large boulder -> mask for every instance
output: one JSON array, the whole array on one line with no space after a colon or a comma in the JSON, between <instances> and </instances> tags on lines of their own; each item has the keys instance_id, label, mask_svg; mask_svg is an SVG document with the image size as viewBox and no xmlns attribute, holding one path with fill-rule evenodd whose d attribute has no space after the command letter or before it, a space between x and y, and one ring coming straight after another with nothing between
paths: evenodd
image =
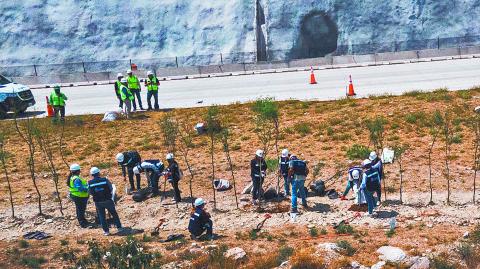
<instances>
[{"instance_id":1,"label":"large boulder","mask_svg":"<svg viewBox=\"0 0 480 269\"><path fill-rule=\"evenodd\" d=\"M377 251L377 253L382 254L378 257L383 261L397 263L403 261L407 256L404 251L399 248L390 246L381 246Z\"/></svg>"},{"instance_id":2,"label":"large boulder","mask_svg":"<svg viewBox=\"0 0 480 269\"><path fill-rule=\"evenodd\" d=\"M235 247L235 248L228 249L225 254L225 257L230 258L236 261L241 260L245 258L247 254L246 253L243 249L239 247Z\"/></svg>"}]
</instances>

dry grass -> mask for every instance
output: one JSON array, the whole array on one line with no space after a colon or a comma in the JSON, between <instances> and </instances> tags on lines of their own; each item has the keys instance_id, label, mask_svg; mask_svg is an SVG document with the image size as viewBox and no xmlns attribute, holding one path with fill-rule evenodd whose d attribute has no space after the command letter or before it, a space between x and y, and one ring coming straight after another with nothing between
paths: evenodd
<instances>
[{"instance_id":1,"label":"dry grass","mask_svg":"<svg viewBox=\"0 0 480 269\"><path fill-rule=\"evenodd\" d=\"M319 269L326 268L325 261L321 258L315 255L313 249L305 248L294 252L294 255L290 258L291 269Z\"/></svg>"}]
</instances>

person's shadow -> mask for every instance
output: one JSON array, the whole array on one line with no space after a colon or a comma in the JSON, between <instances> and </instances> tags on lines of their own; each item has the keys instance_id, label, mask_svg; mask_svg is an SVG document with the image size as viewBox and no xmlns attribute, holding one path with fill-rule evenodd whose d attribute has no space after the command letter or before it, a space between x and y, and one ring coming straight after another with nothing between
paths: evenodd
<instances>
[{"instance_id":1,"label":"person's shadow","mask_svg":"<svg viewBox=\"0 0 480 269\"><path fill-rule=\"evenodd\" d=\"M331 206L327 204L317 203L314 204L314 205L310 207L309 211L312 211L320 213L326 213L331 211Z\"/></svg>"}]
</instances>

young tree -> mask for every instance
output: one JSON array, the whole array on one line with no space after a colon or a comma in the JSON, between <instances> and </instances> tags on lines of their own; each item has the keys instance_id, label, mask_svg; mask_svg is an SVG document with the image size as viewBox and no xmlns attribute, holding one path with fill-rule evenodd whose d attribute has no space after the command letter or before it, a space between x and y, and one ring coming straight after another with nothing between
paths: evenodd
<instances>
[{"instance_id":1,"label":"young tree","mask_svg":"<svg viewBox=\"0 0 480 269\"><path fill-rule=\"evenodd\" d=\"M173 153L175 156L176 150L177 136L179 132L177 123L174 118L173 113L166 113L162 118L159 124L160 124L160 128L162 132L164 145L167 149L169 153ZM167 180L165 178L164 181L164 192L163 199L166 199L166 184ZM178 202L177 205L178 207Z\"/></svg>"},{"instance_id":2,"label":"young tree","mask_svg":"<svg viewBox=\"0 0 480 269\"><path fill-rule=\"evenodd\" d=\"M450 205L450 171L449 164L451 149L452 140L453 134L453 130L451 125L451 121L450 117L449 112L445 112L443 126L443 133L445 141L444 147L445 157L445 176L447 180L447 204Z\"/></svg>"},{"instance_id":3,"label":"young tree","mask_svg":"<svg viewBox=\"0 0 480 269\"><path fill-rule=\"evenodd\" d=\"M383 146L385 131L385 125L387 124L387 120L384 117L380 116L375 117L377 118L372 119L368 119L364 122L369 132L369 138L375 149L380 155L378 156L381 156L383 151ZM385 174L383 169L382 174L384 194L385 196L385 200L387 199L386 184Z\"/></svg>"},{"instance_id":4,"label":"young tree","mask_svg":"<svg viewBox=\"0 0 480 269\"><path fill-rule=\"evenodd\" d=\"M476 114L472 116L469 120L469 127L473 129L474 133L474 139L473 143L474 147L473 166L474 171L473 182L473 204L476 204L476 184L477 172L480 168L480 114L476 113Z\"/></svg>"},{"instance_id":5,"label":"young tree","mask_svg":"<svg viewBox=\"0 0 480 269\"><path fill-rule=\"evenodd\" d=\"M404 144L400 144L393 147L395 153L395 157L397 160L399 165L400 183L399 194L400 192L400 202L403 203L403 173L404 171L402 165L402 158L405 152L408 150L409 146L410 145Z\"/></svg>"},{"instance_id":6,"label":"young tree","mask_svg":"<svg viewBox=\"0 0 480 269\"><path fill-rule=\"evenodd\" d=\"M54 159L55 151L54 153L55 143L54 138L55 126L53 126L51 122L47 121L43 121L39 128L35 128L34 136L39 146L45 160L51 172L56 194L56 197L59 204L59 209L62 216L64 215L62 201L58 185L59 181L59 177L57 168Z\"/></svg>"},{"instance_id":7,"label":"young tree","mask_svg":"<svg viewBox=\"0 0 480 269\"><path fill-rule=\"evenodd\" d=\"M17 118L17 116L15 113L14 119L15 127L18 134L21 139L27 143L29 156L27 160L27 165L29 169L31 179L37 194L37 198L39 215L43 215L42 210L42 204L41 199L42 197L37 184L35 172L35 156L36 148L34 134L36 129L35 120L28 117L26 118L20 123Z\"/></svg>"},{"instance_id":8,"label":"young tree","mask_svg":"<svg viewBox=\"0 0 480 269\"><path fill-rule=\"evenodd\" d=\"M7 160L10 154L10 153L6 152L5 148L6 136L4 132L2 132L4 131L0 132L0 161L2 168L4 172L6 183L7 181L7 186L9 194L9 199L11 207L11 214L12 218L15 218L14 201L13 202L12 188L10 182L10 180L7 165Z\"/></svg>"},{"instance_id":9,"label":"young tree","mask_svg":"<svg viewBox=\"0 0 480 269\"><path fill-rule=\"evenodd\" d=\"M267 159L268 152L271 145L273 139L276 151L277 156L279 156L278 139L279 141L279 113L278 104L274 102L273 98L265 98L263 99L258 99L253 105L252 109L255 114L255 119L256 131L263 148L264 152L264 158ZM277 170L277 196L280 190L280 175Z\"/></svg>"},{"instance_id":10,"label":"young tree","mask_svg":"<svg viewBox=\"0 0 480 269\"><path fill-rule=\"evenodd\" d=\"M194 148L195 146L193 142L193 138L194 136L193 131L190 125L190 121L187 116L187 120L181 122L177 121L178 131L180 137L179 151L181 152L190 174L189 187L190 192L190 196L192 199L192 207L194 202L193 199L193 190L192 186L195 175L194 170L189 160L189 156L190 150Z\"/></svg>"},{"instance_id":11,"label":"young tree","mask_svg":"<svg viewBox=\"0 0 480 269\"><path fill-rule=\"evenodd\" d=\"M215 146L215 141L217 137L219 132L221 132L221 127L219 118L219 110L217 106L210 106L208 109L204 119L207 125L207 132L210 139L210 148L211 166L212 170L211 179L211 185L213 194L214 202L214 208L216 211L216 191L214 186L215 174L215 164L214 160Z\"/></svg>"},{"instance_id":12,"label":"young tree","mask_svg":"<svg viewBox=\"0 0 480 269\"><path fill-rule=\"evenodd\" d=\"M230 140L231 134L229 129L225 127L222 131L221 135L221 139L223 146L223 150L226 156L229 166L231 173L233 184L234 193L237 210L239 208L238 197L237 198L236 182L235 177L234 168L230 153Z\"/></svg>"},{"instance_id":13,"label":"young tree","mask_svg":"<svg viewBox=\"0 0 480 269\"><path fill-rule=\"evenodd\" d=\"M443 122L443 118L440 112L438 110L433 113L429 122L429 126L430 132L431 142L428 149L428 158L429 174L429 178L430 198L429 205L433 205L434 204L433 199L433 194L432 173L432 155L434 147L438 137L442 130Z\"/></svg>"}]
</instances>

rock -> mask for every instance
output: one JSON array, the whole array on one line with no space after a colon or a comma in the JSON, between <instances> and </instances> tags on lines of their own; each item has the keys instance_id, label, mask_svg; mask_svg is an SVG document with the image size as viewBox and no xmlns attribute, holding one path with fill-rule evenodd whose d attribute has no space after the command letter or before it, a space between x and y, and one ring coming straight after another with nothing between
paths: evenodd
<instances>
[{"instance_id":1,"label":"rock","mask_svg":"<svg viewBox=\"0 0 480 269\"><path fill-rule=\"evenodd\" d=\"M53 219L47 219L46 221L45 219L45 223L50 224L48 223L53 223Z\"/></svg>"},{"instance_id":2,"label":"rock","mask_svg":"<svg viewBox=\"0 0 480 269\"><path fill-rule=\"evenodd\" d=\"M317 246L317 249L322 250L329 252L337 251L341 249L336 245L338 244L332 243L322 243Z\"/></svg>"},{"instance_id":3,"label":"rock","mask_svg":"<svg viewBox=\"0 0 480 269\"><path fill-rule=\"evenodd\" d=\"M204 255L205 253L202 249L198 248L193 248L189 250L190 253L194 255Z\"/></svg>"},{"instance_id":4,"label":"rock","mask_svg":"<svg viewBox=\"0 0 480 269\"><path fill-rule=\"evenodd\" d=\"M432 223L428 223L426 226L429 228L433 228L433 224Z\"/></svg>"},{"instance_id":5,"label":"rock","mask_svg":"<svg viewBox=\"0 0 480 269\"><path fill-rule=\"evenodd\" d=\"M242 194L250 194L252 189L253 185L254 184L250 183L243 189Z\"/></svg>"},{"instance_id":6,"label":"rock","mask_svg":"<svg viewBox=\"0 0 480 269\"><path fill-rule=\"evenodd\" d=\"M426 257L421 257L409 268L412 269L429 269L430 267L430 262L428 258Z\"/></svg>"},{"instance_id":7,"label":"rock","mask_svg":"<svg viewBox=\"0 0 480 269\"><path fill-rule=\"evenodd\" d=\"M463 238L468 238L470 235L468 231L463 234Z\"/></svg>"},{"instance_id":8,"label":"rock","mask_svg":"<svg viewBox=\"0 0 480 269\"><path fill-rule=\"evenodd\" d=\"M413 257L408 257L403 261L403 265L408 268L409 268L419 260L420 258L419 256L415 256Z\"/></svg>"},{"instance_id":9,"label":"rock","mask_svg":"<svg viewBox=\"0 0 480 269\"><path fill-rule=\"evenodd\" d=\"M247 254L246 253L243 249L239 247L235 247L235 248L228 249L225 254L226 259L227 258L231 258L235 260L236 261L242 260L242 259L246 258Z\"/></svg>"},{"instance_id":10,"label":"rock","mask_svg":"<svg viewBox=\"0 0 480 269\"><path fill-rule=\"evenodd\" d=\"M385 266L386 262L385 261L381 261L377 263L372 266L371 269L381 269Z\"/></svg>"},{"instance_id":11,"label":"rock","mask_svg":"<svg viewBox=\"0 0 480 269\"><path fill-rule=\"evenodd\" d=\"M313 224L309 224L308 223L307 228L311 229L315 227L315 225Z\"/></svg>"},{"instance_id":12,"label":"rock","mask_svg":"<svg viewBox=\"0 0 480 269\"><path fill-rule=\"evenodd\" d=\"M379 257L381 260L395 263L403 261L406 257L406 255L404 251L399 248L390 246L381 246L377 251L377 253L381 254Z\"/></svg>"}]
</instances>

